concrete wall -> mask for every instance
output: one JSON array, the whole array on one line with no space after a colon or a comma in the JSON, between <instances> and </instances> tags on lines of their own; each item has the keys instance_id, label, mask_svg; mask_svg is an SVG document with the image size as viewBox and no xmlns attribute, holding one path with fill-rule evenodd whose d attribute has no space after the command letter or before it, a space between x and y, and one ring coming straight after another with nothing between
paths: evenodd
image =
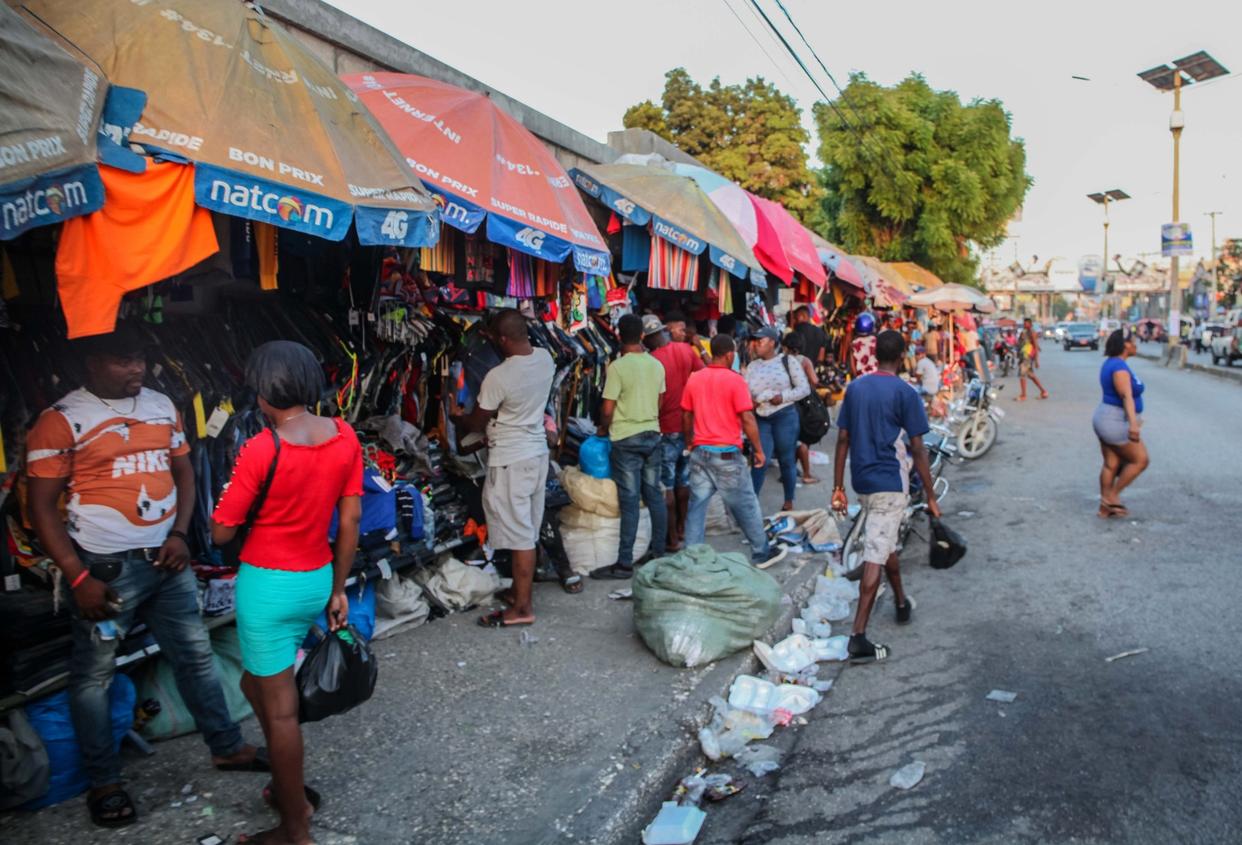
<instances>
[{"instance_id":1,"label":"concrete wall","mask_svg":"<svg viewBox=\"0 0 1242 845\"><path fill-rule=\"evenodd\" d=\"M387 70L415 74L435 79L467 89L484 93L546 144L564 167L569 168L585 163L606 163L615 160L617 151L533 109L528 106L320 0L265 0L262 5L265 12L285 24L320 58L339 75L379 70ZM416 5L393 3L394 7L413 15Z\"/></svg>"}]
</instances>

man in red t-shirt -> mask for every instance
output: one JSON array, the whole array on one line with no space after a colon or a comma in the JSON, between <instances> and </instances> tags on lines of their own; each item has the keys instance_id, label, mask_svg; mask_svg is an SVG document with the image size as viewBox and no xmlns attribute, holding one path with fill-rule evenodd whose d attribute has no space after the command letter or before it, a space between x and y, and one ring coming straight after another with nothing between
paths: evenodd
<instances>
[{"instance_id":1,"label":"man in red t-shirt","mask_svg":"<svg viewBox=\"0 0 1242 845\"><path fill-rule=\"evenodd\" d=\"M690 376L682 393L683 435L688 444L690 498L685 539L688 546L705 542L706 512L711 495L719 492L726 507L740 526L752 548L752 562L759 568L766 568L785 556L785 548L770 546L764 529L762 513L742 451L743 432L753 447L755 468L763 467L765 460L749 389L744 378L732 370L736 347L732 337L720 333L711 340L712 363L705 369Z\"/></svg>"},{"instance_id":2,"label":"man in red t-shirt","mask_svg":"<svg viewBox=\"0 0 1242 845\"><path fill-rule=\"evenodd\" d=\"M668 513L666 552L678 551L684 538L690 493L688 461L686 457L686 443L683 437L681 402L683 391L691 373L704 369L704 363L688 343L670 340L671 331L666 333L666 327L657 316L649 314L643 317L644 343L665 370L665 392L660 396L659 415L662 456L662 477ZM681 324L684 328L684 319L674 313L669 315L669 325Z\"/></svg>"}]
</instances>

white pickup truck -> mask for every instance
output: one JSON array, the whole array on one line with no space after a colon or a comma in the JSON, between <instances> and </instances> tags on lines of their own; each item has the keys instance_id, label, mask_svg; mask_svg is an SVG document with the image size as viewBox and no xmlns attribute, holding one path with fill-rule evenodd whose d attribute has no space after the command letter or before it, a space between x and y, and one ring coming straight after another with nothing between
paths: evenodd
<instances>
[{"instance_id":1,"label":"white pickup truck","mask_svg":"<svg viewBox=\"0 0 1242 845\"><path fill-rule=\"evenodd\" d=\"M1228 366L1232 365L1234 361L1242 359L1242 325L1235 323L1233 328L1221 334L1214 334L1211 343L1211 354L1213 363L1219 365L1223 363Z\"/></svg>"}]
</instances>

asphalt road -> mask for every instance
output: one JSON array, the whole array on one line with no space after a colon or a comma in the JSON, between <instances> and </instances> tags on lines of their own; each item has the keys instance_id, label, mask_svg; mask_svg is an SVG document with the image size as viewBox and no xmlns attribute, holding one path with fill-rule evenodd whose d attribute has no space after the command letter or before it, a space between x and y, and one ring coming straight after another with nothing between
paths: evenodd
<instances>
[{"instance_id":1,"label":"asphalt road","mask_svg":"<svg viewBox=\"0 0 1242 845\"><path fill-rule=\"evenodd\" d=\"M970 554L951 572L934 572L925 565L926 545L916 541L904 555L907 588L919 600L914 625L897 629L890 601L879 605L870 633L895 651L888 663L845 669L808 725L776 735L786 752L781 770L711 810L700 843L1021 842L1235 842L1242 838L1242 685L1238 495L1242 472L1236 433L1242 413L1242 386L1200 373L1171 371L1144 360L1133 364L1148 386L1144 434L1154 463L1125 496L1132 518L1101 522L1096 514L1099 451L1089 421L1098 397L1099 354L1049 349L1041 371L1053 398L1016 405L1013 378L1004 391L1007 416L995 449L978 462L947 468L954 485L945 515L969 539ZM908 793L887 785L893 771L914 759L926 762L926 777ZM1011 705L985 700L993 688L1018 693ZM1141 647L1149 652L1108 663L1104 658Z\"/></svg>"}]
</instances>

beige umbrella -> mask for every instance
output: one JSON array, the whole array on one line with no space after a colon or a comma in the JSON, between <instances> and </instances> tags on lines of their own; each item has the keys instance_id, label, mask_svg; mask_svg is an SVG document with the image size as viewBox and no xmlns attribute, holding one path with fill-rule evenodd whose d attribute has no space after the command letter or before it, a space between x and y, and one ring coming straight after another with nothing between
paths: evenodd
<instances>
[{"instance_id":1,"label":"beige umbrella","mask_svg":"<svg viewBox=\"0 0 1242 845\"><path fill-rule=\"evenodd\" d=\"M914 295L905 303L909 306L924 308L933 308L942 312L973 312L983 314L995 312L995 305L987 295L977 289L959 284L949 283L937 288L923 291Z\"/></svg>"},{"instance_id":2,"label":"beige umbrella","mask_svg":"<svg viewBox=\"0 0 1242 845\"><path fill-rule=\"evenodd\" d=\"M28 0L22 8L29 16L46 24L96 63L113 83L145 90L149 101L128 139L150 150L162 150L195 162L195 202L210 210L284 227L332 240L341 240L354 222L363 244L430 246L438 240L439 222L435 202L395 146L351 90L300 41L255 6L235 0L161 0L158 4L128 0Z\"/></svg>"}]
</instances>

